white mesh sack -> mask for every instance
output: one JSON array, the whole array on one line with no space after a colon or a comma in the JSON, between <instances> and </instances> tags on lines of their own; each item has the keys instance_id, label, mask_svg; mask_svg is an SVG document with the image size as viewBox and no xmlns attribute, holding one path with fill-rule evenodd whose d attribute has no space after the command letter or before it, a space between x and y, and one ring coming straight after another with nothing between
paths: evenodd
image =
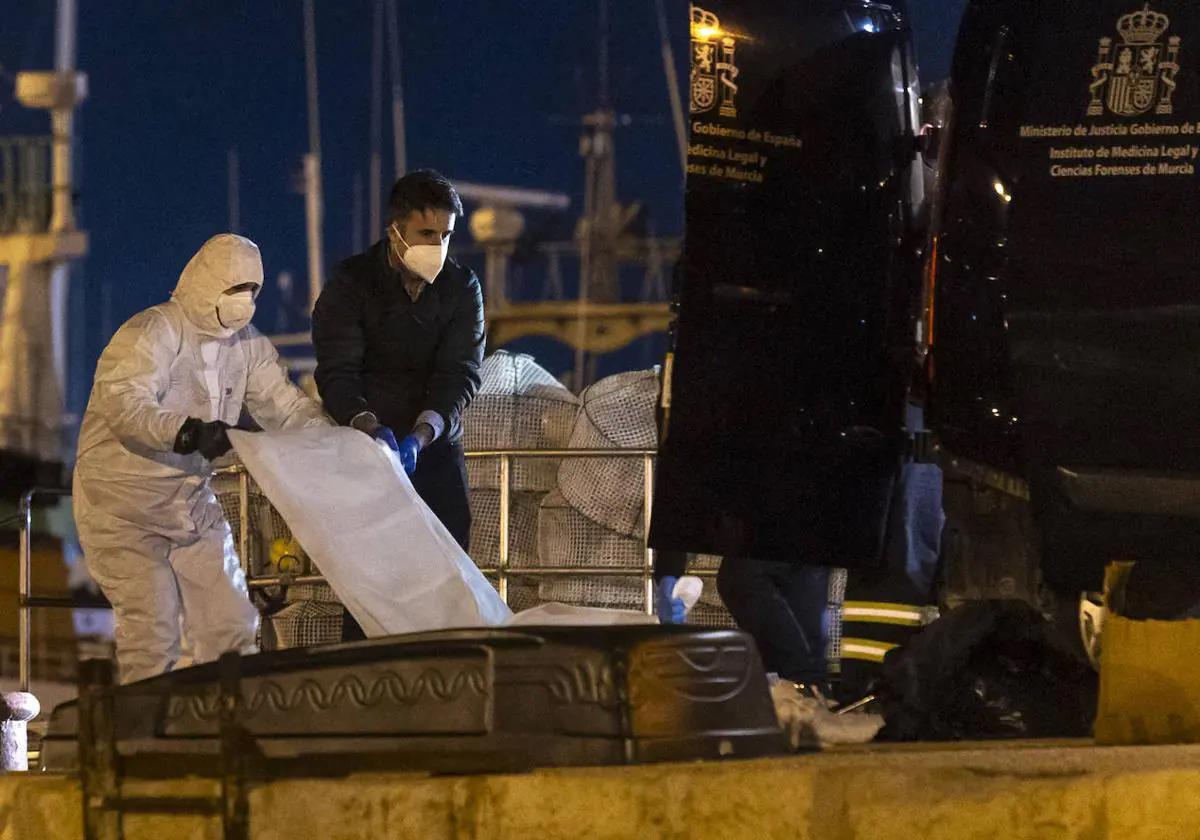
<instances>
[{"instance_id":1,"label":"white mesh sack","mask_svg":"<svg viewBox=\"0 0 1200 840\"><path fill-rule=\"evenodd\" d=\"M689 612L686 618L686 623L700 626L713 627L724 627L731 628L736 627L736 623L728 611L722 604L715 605L705 602L702 595L702 600ZM715 596L715 583L709 580L705 580L705 594L711 590Z\"/></svg>"},{"instance_id":2,"label":"white mesh sack","mask_svg":"<svg viewBox=\"0 0 1200 840\"><path fill-rule=\"evenodd\" d=\"M536 580L529 578L523 578L519 576L514 576L509 578L507 603L514 613L518 613L522 611L545 603L540 596Z\"/></svg>"},{"instance_id":3,"label":"white mesh sack","mask_svg":"<svg viewBox=\"0 0 1200 840\"><path fill-rule=\"evenodd\" d=\"M640 610L644 608L645 598L641 577L590 576L582 574L566 578L544 579L538 590L538 599L588 607L628 609ZM704 589L700 600L687 615L686 623L703 626L724 627L733 627L737 625L720 600L714 578L704 579ZM514 605L514 610L527 608Z\"/></svg>"},{"instance_id":4,"label":"white mesh sack","mask_svg":"<svg viewBox=\"0 0 1200 840\"><path fill-rule=\"evenodd\" d=\"M561 492L554 491L542 501L538 517L538 555L544 565L580 568L580 576L543 578L538 592L544 600L594 607L640 608L644 603L643 587L638 571L631 571L631 577L587 576L586 569L598 567L627 567L639 570L644 563L644 546L642 540L620 534L597 523L570 505Z\"/></svg>"},{"instance_id":5,"label":"white mesh sack","mask_svg":"<svg viewBox=\"0 0 1200 840\"><path fill-rule=\"evenodd\" d=\"M827 624L827 639L826 656L833 673L839 673L842 654L842 632L845 595L849 572L843 568L831 568L828 583L826 626Z\"/></svg>"},{"instance_id":6,"label":"white mesh sack","mask_svg":"<svg viewBox=\"0 0 1200 840\"><path fill-rule=\"evenodd\" d=\"M544 579L538 591L541 599L591 607L603 607L641 610L644 606L644 588L638 571L627 577L586 575L588 566L612 566L640 567L644 560L642 541L612 534L572 509L559 494L551 493L544 502L539 519L541 524L541 551L558 553L542 561L559 565L581 567L579 576ZM688 614L687 623L701 626L732 627L736 624L718 595L715 576L704 576L701 598ZM692 555L688 565L689 572L717 571L721 558L709 555Z\"/></svg>"},{"instance_id":7,"label":"white mesh sack","mask_svg":"<svg viewBox=\"0 0 1200 840\"><path fill-rule=\"evenodd\" d=\"M312 584L292 585L287 587L285 599L288 603L304 601L313 601L340 604L335 592L327 583L316 583ZM314 567L312 569L313 574L320 574L319 570Z\"/></svg>"},{"instance_id":8,"label":"white mesh sack","mask_svg":"<svg viewBox=\"0 0 1200 840\"><path fill-rule=\"evenodd\" d=\"M644 563L644 544L642 538L623 535L601 525L586 516L569 503L561 492L553 491L543 499L538 514L538 556L543 565L566 567L579 567L582 571L589 568L623 566L640 569Z\"/></svg>"},{"instance_id":9,"label":"white mesh sack","mask_svg":"<svg viewBox=\"0 0 1200 840\"><path fill-rule=\"evenodd\" d=\"M717 590L715 577L711 576L702 577L704 586L699 601L688 614L687 623L708 626L732 627L737 625L723 603ZM690 555L687 571L692 574L702 571L718 571L721 562L719 557L712 555Z\"/></svg>"},{"instance_id":10,"label":"white mesh sack","mask_svg":"<svg viewBox=\"0 0 1200 840\"><path fill-rule=\"evenodd\" d=\"M253 576L285 574L300 575L310 573L311 562L304 550L294 539L289 527L252 478L248 484L247 501L248 573ZM239 481L237 475L214 475L212 482L214 493L230 525L236 546L239 539L243 513L241 509Z\"/></svg>"},{"instance_id":11,"label":"white mesh sack","mask_svg":"<svg viewBox=\"0 0 1200 840\"><path fill-rule=\"evenodd\" d=\"M463 417L464 446L467 451L506 449L560 449L567 445L580 401L530 356L500 350L485 359L481 369L482 385ZM513 461L511 469L512 488L523 491L547 491L553 489L559 461L548 459L523 459ZM499 461L494 459L470 459L468 463L469 487L495 489L499 487Z\"/></svg>"},{"instance_id":12,"label":"white mesh sack","mask_svg":"<svg viewBox=\"0 0 1200 840\"><path fill-rule=\"evenodd\" d=\"M605 448L655 448L657 439L655 409L658 392L658 377L656 369L618 374L605 378L586 389L582 395L582 407L576 419L570 439L570 448L600 449ZM558 471L558 488L571 506L599 525L624 536L641 538L643 530L644 480L644 461L636 457L564 459Z\"/></svg>"},{"instance_id":13,"label":"white mesh sack","mask_svg":"<svg viewBox=\"0 0 1200 840\"><path fill-rule=\"evenodd\" d=\"M247 536L249 577L321 574L294 538L289 527L255 482L250 478L248 487ZM321 601L341 606L332 590L327 584L305 584L252 590L251 599L261 610L269 610L271 603L285 602ZM239 538L243 514L241 505L239 479L237 475L219 474L213 477L214 492L231 527L236 546ZM264 637L264 649L271 649L270 635ZM294 620L285 617L285 622L302 619L297 612Z\"/></svg>"},{"instance_id":14,"label":"white mesh sack","mask_svg":"<svg viewBox=\"0 0 1200 840\"><path fill-rule=\"evenodd\" d=\"M636 576L590 576L583 574L578 576L545 578L539 587L538 594L542 600L589 607L642 610L644 606L645 596L641 578Z\"/></svg>"},{"instance_id":15,"label":"white mesh sack","mask_svg":"<svg viewBox=\"0 0 1200 840\"><path fill-rule=\"evenodd\" d=\"M281 536L290 537L290 532L256 485L250 480L247 496L247 511L242 510L238 475L223 474L212 477L213 491L230 526L236 546L238 545L243 516L247 519L248 557L242 559L250 575L259 576L269 573L270 547L273 540Z\"/></svg>"},{"instance_id":16,"label":"white mesh sack","mask_svg":"<svg viewBox=\"0 0 1200 840\"><path fill-rule=\"evenodd\" d=\"M344 608L337 601L303 600L289 604L270 617L278 649L293 648L340 642Z\"/></svg>"},{"instance_id":17,"label":"white mesh sack","mask_svg":"<svg viewBox=\"0 0 1200 840\"><path fill-rule=\"evenodd\" d=\"M499 565L500 495L499 490L477 488L469 490L472 519L470 537L470 556L480 568L493 568ZM510 495L509 528L509 565L513 568L536 565L537 555L537 538L539 507L545 493L513 491Z\"/></svg>"},{"instance_id":18,"label":"white mesh sack","mask_svg":"<svg viewBox=\"0 0 1200 840\"><path fill-rule=\"evenodd\" d=\"M700 572L712 572L712 576L704 576L705 587L698 603L703 604L709 604L724 609L723 603L717 591L715 574L720 568L721 560L719 556L703 554L689 555L688 567L688 573L693 574Z\"/></svg>"}]
</instances>

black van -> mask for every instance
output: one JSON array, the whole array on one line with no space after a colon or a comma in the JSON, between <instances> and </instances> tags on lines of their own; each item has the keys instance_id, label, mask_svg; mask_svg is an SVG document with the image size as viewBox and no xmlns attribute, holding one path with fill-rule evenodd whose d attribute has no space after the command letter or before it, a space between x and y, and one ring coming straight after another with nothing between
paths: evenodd
<instances>
[{"instance_id":1,"label":"black van","mask_svg":"<svg viewBox=\"0 0 1200 840\"><path fill-rule=\"evenodd\" d=\"M1187 0L974 0L965 12L951 74L952 122L944 147L942 182L929 273L930 417L947 452L1001 471L1029 488L1040 533L1043 570L1048 584L1067 597L1099 587L1104 561L1121 558L1141 560L1147 613L1174 614L1196 601L1200 576L1200 175L1200 8Z\"/></svg>"}]
</instances>

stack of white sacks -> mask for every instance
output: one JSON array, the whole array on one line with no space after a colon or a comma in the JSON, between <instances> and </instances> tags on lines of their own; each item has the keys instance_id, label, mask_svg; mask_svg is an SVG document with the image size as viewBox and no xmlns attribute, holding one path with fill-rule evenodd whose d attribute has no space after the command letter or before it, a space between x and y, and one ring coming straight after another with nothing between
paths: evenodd
<instances>
[{"instance_id":1,"label":"stack of white sacks","mask_svg":"<svg viewBox=\"0 0 1200 840\"><path fill-rule=\"evenodd\" d=\"M616 458L515 461L512 470L509 603L517 610L545 601L604 608L642 609L646 600L641 578L586 575L587 568L640 567L644 561L644 459ZM498 352L484 361L482 388L463 420L467 452L494 449L654 449L657 445L655 408L659 387L657 370L620 373L593 384L577 399L529 356ZM495 461L471 461L469 468L473 521L470 555L481 568L495 568L499 558L499 470ZM732 625L709 577L700 601L688 619L701 624ZM580 568L580 574L563 577L521 578L520 569L536 565ZM690 569L715 569L716 558L694 558Z\"/></svg>"},{"instance_id":2,"label":"stack of white sacks","mask_svg":"<svg viewBox=\"0 0 1200 840\"><path fill-rule=\"evenodd\" d=\"M545 450L566 448L580 401L528 355L498 351L484 361L481 372L482 385L464 417L464 445L467 452L521 449ZM555 486L559 462L554 459L520 459L510 465L509 563L512 569L537 565L538 510L542 501ZM468 476L473 520L470 538L470 555L480 568L495 568L499 565L500 463L495 459L469 459ZM540 602L534 582L515 577L510 580L509 604L517 611Z\"/></svg>"}]
</instances>

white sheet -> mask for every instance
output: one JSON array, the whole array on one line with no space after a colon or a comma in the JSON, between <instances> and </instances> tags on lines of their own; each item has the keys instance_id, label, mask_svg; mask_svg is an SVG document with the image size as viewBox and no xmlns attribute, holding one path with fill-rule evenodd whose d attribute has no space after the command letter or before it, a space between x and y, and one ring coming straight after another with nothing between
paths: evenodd
<instances>
[{"instance_id":1,"label":"white sheet","mask_svg":"<svg viewBox=\"0 0 1200 840\"><path fill-rule=\"evenodd\" d=\"M344 427L321 427L274 433L229 432L229 436L240 458L368 637L458 627L497 626L507 621L513 613L416 492L394 453L381 447L359 431Z\"/></svg>"},{"instance_id":2,"label":"white sheet","mask_svg":"<svg viewBox=\"0 0 1200 840\"><path fill-rule=\"evenodd\" d=\"M635 624L659 624L657 617L639 611L591 607L552 602L548 602L520 611L505 622L507 626L533 626L566 625L578 626L601 625L605 626Z\"/></svg>"}]
</instances>

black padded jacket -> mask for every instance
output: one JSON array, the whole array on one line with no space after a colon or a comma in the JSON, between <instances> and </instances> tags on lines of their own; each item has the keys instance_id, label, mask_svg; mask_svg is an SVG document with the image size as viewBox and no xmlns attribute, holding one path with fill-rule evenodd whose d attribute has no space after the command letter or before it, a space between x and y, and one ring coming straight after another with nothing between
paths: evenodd
<instances>
[{"instance_id":1,"label":"black padded jacket","mask_svg":"<svg viewBox=\"0 0 1200 840\"><path fill-rule=\"evenodd\" d=\"M480 283L474 272L450 260L413 303L404 286L401 275L389 266L383 242L336 265L315 306L311 328L317 364L315 379L326 410L343 426L361 411L369 410L399 435L407 434L422 411L436 411L444 421L443 439L453 443L462 439L462 414L478 390L485 339L484 311Z\"/></svg>"}]
</instances>

